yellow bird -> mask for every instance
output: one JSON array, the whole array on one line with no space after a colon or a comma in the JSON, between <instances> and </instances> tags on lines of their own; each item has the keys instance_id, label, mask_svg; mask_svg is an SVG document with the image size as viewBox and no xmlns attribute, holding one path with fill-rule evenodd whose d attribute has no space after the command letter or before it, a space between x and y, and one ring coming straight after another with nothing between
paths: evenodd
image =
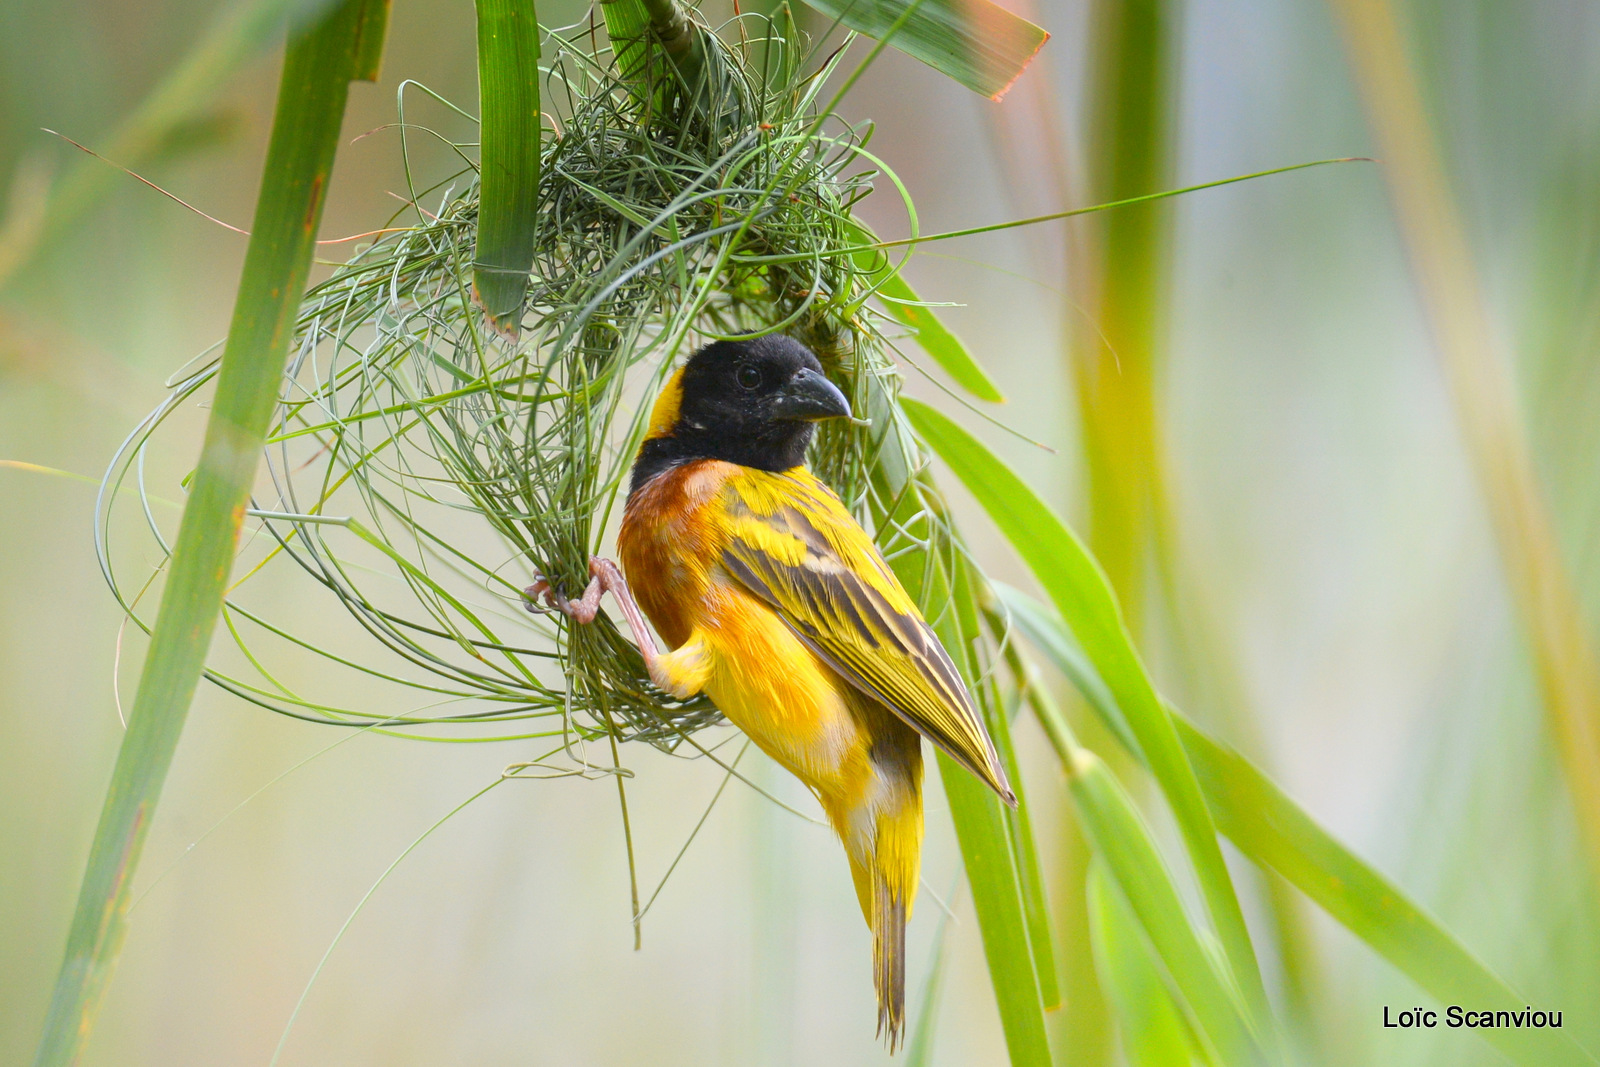
<instances>
[{"instance_id":1,"label":"yellow bird","mask_svg":"<svg viewBox=\"0 0 1600 1067\"><path fill-rule=\"evenodd\" d=\"M872 542L834 493L803 466L816 421L850 415L849 403L808 349L788 337L771 336L715 342L696 352L670 379L658 399L634 467L618 545L623 570L604 558L591 560L592 581L582 598L569 602L541 582L529 589L581 622L592 621L603 591L615 596L656 686L682 699L704 691L734 725L813 790L845 847L861 908L871 929L880 1033L894 1052L904 1035L904 935L918 884L923 827L921 734L1014 805L1016 800L980 716L950 658ZM646 615L672 651L660 652L644 623Z\"/></svg>"}]
</instances>

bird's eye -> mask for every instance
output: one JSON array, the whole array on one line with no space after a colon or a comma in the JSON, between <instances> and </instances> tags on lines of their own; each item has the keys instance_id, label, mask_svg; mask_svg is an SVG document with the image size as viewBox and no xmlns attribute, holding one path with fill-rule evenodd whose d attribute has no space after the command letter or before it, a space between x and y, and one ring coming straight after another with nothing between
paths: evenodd
<instances>
[{"instance_id":1,"label":"bird's eye","mask_svg":"<svg viewBox=\"0 0 1600 1067\"><path fill-rule=\"evenodd\" d=\"M737 383L744 389L753 390L761 385L763 378L760 368L752 364L744 364L737 369L736 376Z\"/></svg>"}]
</instances>

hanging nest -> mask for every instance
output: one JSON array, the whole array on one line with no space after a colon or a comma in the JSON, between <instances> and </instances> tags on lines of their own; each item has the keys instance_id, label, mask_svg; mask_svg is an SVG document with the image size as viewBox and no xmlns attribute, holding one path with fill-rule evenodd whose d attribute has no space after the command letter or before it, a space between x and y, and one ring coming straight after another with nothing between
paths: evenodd
<instances>
[{"instance_id":1,"label":"hanging nest","mask_svg":"<svg viewBox=\"0 0 1600 1067\"><path fill-rule=\"evenodd\" d=\"M593 25L544 32L546 101L555 104L554 133L543 140L536 256L515 340L488 326L471 290L479 191L475 168L420 191L386 233L305 296L266 453L272 490L255 501L257 559L231 592L223 615L247 668L207 671L212 681L245 699L297 718L437 740L558 738L551 755L607 734L675 749L721 717L704 697L680 702L650 685L637 650L603 614L587 627L527 611L523 589L541 574L566 591L580 591L619 503L653 392L678 357L712 338L782 330L811 346L866 420L824 426L811 464L879 537L886 553L933 547L927 567L946 567L955 548L896 404L899 383L883 318L866 304L886 266L850 213L885 170L864 151L864 131L842 123L818 97L844 50L808 74L786 13L780 21L745 15L731 30L757 43L735 47L697 23L695 78L668 62L639 63L593 47ZM241 596L257 572L290 565L311 576L369 637L356 653L279 625ZM217 370L214 361L186 374L116 456L99 516L101 558L112 587L139 625L138 595L114 573L106 547L116 492L130 481L143 494L143 450L167 416L200 395ZM350 702L308 697L270 665L276 650L323 657L366 699Z\"/></svg>"}]
</instances>

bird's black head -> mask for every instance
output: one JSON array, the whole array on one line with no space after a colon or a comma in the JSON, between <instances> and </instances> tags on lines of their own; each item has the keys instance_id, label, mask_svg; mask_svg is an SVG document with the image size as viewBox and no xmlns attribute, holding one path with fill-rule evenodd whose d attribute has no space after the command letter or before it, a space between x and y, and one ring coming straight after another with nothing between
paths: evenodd
<instances>
[{"instance_id":1,"label":"bird's black head","mask_svg":"<svg viewBox=\"0 0 1600 1067\"><path fill-rule=\"evenodd\" d=\"M667 385L656 403L647 436L634 468L632 485L636 488L667 467L691 459L712 458L770 471L786 470L802 463L817 420L850 416L849 403L837 387L827 380L815 355L799 342L779 334L755 338L718 341L695 352Z\"/></svg>"}]
</instances>

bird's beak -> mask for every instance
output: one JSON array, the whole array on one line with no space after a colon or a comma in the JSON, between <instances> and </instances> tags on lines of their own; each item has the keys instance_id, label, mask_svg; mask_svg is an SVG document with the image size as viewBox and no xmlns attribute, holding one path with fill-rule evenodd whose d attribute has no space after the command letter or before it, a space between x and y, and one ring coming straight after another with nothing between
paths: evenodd
<instances>
[{"instance_id":1,"label":"bird's beak","mask_svg":"<svg viewBox=\"0 0 1600 1067\"><path fill-rule=\"evenodd\" d=\"M772 397L770 411L773 418L781 420L812 421L851 416L850 404L841 391L821 374L808 368L803 368Z\"/></svg>"}]
</instances>

